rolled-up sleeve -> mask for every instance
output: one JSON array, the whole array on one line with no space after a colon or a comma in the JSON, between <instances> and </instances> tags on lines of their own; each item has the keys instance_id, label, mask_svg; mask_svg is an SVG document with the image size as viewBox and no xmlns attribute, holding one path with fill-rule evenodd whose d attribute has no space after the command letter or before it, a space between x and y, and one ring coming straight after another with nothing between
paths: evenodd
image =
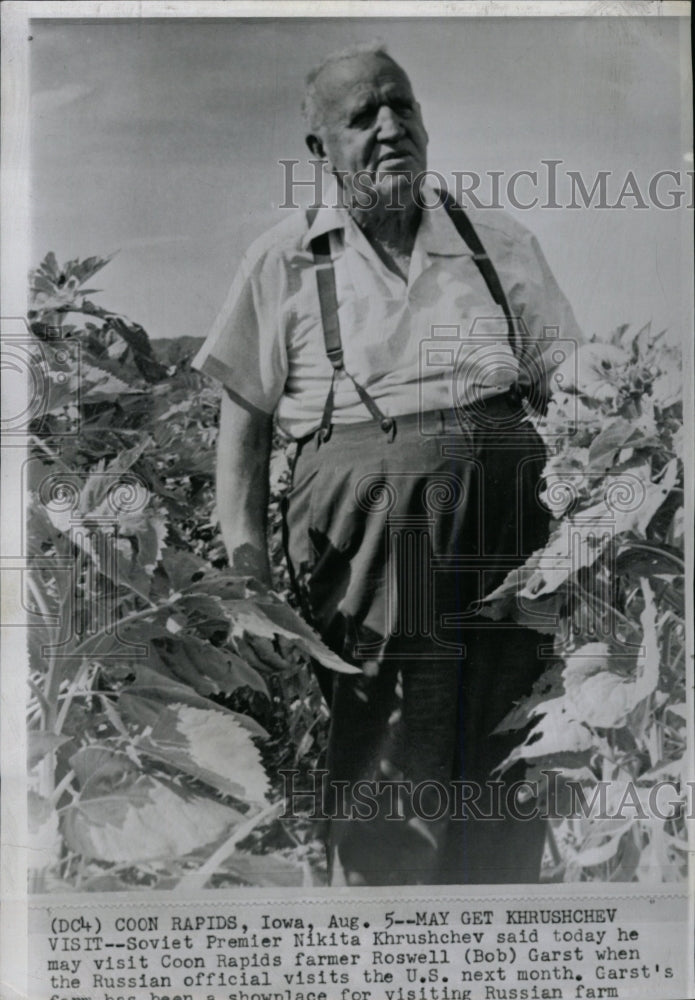
<instances>
[{"instance_id":1,"label":"rolled-up sleeve","mask_svg":"<svg viewBox=\"0 0 695 1000\"><path fill-rule=\"evenodd\" d=\"M193 367L214 378L233 393L265 413L272 414L282 394L287 376L287 355L284 335L281 326L281 310L278 298L279 286L283 283L272 273L272 261L256 255L244 257L226 300L203 345L192 361Z\"/></svg>"},{"instance_id":2,"label":"rolled-up sleeve","mask_svg":"<svg viewBox=\"0 0 695 1000\"><path fill-rule=\"evenodd\" d=\"M585 340L576 320L571 306L558 284L535 235L528 231L519 255L520 273L513 304L521 323L521 383L527 385L539 382L547 384L554 370L567 361Z\"/></svg>"}]
</instances>

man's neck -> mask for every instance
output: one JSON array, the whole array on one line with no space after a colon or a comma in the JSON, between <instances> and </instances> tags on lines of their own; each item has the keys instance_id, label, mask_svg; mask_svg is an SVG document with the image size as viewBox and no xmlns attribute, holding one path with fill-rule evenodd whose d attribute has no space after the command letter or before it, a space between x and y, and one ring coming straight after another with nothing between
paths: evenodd
<instances>
[{"instance_id":1,"label":"man's neck","mask_svg":"<svg viewBox=\"0 0 695 1000\"><path fill-rule=\"evenodd\" d=\"M354 209L351 214L366 237L373 245L377 245L396 255L410 257L414 244L420 222L421 208L411 202L406 208L393 209L381 204L365 210Z\"/></svg>"}]
</instances>

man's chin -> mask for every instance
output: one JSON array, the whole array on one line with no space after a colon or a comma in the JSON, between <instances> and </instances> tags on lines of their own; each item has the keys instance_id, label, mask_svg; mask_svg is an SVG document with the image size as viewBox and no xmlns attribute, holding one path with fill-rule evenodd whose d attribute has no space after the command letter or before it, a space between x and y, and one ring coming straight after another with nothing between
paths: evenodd
<instances>
[{"instance_id":1,"label":"man's chin","mask_svg":"<svg viewBox=\"0 0 695 1000\"><path fill-rule=\"evenodd\" d=\"M419 188L419 173L405 165L401 166L394 163L392 167L390 164L380 165L374 173L365 174L353 188L354 195L353 203L356 208L364 210L371 208L376 210L385 209L397 210L407 208L416 202Z\"/></svg>"}]
</instances>

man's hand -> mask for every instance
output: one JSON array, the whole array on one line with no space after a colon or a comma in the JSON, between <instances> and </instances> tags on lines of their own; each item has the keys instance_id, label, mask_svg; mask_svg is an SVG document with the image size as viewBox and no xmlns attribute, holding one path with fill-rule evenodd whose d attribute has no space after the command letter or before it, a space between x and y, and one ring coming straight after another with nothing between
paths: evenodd
<instances>
[{"instance_id":1,"label":"man's hand","mask_svg":"<svg viewBox=\"0 0 695 1000\"><path fill-rule=\"evenodd\" d=\"M251 577L266 586L270 586L270 580L268 556L265 547L261 549L245 541L236 547L229 555L231 568L241 575Z\"/></svg>"},{"instance_id":2,"label":"man's hand","mask_svg":"<svg viewBox=\"0 0 695 1000\"><path fill-rule=\"evenodd\" d=\"M269 491L269 465L272 434L272 417L226 391L222 398L217 454L217 509L223 538L232 568L245 575L250 575L269 588L272 582L267 547L266 528Z\"/></svg>"}]
</instances>

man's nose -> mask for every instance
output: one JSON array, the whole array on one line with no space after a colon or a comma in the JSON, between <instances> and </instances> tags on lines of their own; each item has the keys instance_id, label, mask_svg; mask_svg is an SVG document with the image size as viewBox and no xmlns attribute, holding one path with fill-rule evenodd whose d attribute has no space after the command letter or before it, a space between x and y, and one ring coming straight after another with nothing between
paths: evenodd
<instances>
[{"instance_id":1,"label":"man's nose","mask_svg":"<svg viewBox=\"0 0 695 1000\"><path fill-rule=\"evenodd\" d=\"M384 105L379 110L377 117L377 128L380 139L385 140L401 136L403 129L403 123L398 113L388 106Z\"/></svg>"}]
</instances>

